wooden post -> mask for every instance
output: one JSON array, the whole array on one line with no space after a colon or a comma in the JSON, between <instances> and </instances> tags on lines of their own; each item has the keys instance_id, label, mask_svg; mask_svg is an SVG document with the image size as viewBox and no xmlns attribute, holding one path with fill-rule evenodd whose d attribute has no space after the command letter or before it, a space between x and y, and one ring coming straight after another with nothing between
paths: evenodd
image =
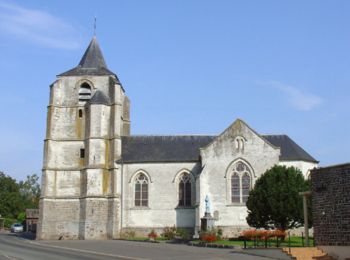
<instances>
[{"instance_id":1,"label":"wooden post","mask_svg":"<svg viewBox=\"0 0 350 260\"><path fill-rule=\"evenodd\" d=\"M307 247L309 247L309 235L308 220L307 203L307 197L311 195L311 192L309 191L305 191L307 192L299 192L299 195L303 196L303 203L304 221L305 239L306 248Z\"/></svg>"}]
</instances>

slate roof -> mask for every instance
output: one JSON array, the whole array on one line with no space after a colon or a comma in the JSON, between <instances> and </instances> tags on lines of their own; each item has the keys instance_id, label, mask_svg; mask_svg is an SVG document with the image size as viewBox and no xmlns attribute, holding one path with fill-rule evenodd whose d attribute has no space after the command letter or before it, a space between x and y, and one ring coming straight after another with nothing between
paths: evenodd
<instances>
[{"instance_id":1,"label":"slate roof","mask_svg":"<svg viewBox=\"0 0 350 260\"><path fill-rule=\"evenodd\" d=\"M194 162L200 160L199 148L204 147L213 141L217 136L194 136L128 136L122 137L122 156L121 160L126 163L145 162ZM263 135L262 137L264 138L273 145L281 148L280 161L298 160L314 162L318 162L316 160L286 135Z\"/></svg>"},{"instance_id":2,"label":"slate roof","mask_svg":"<svg viewBox=\"0 0 350 260\"><path fill-rule=\"evenodd\" d=\"M309 154L291 139L289 136L285 135L262 135L262 137L275 146L276 146L281 148L281 153L280 160L286 161L299 160L307 161L312 162L319 162Z\"/></svg>"},{"instance_id":3,"label":"slate roof","mask_svg":"<svg viewBox=\"0 0 350 260\"><path fill-rule=\"evenodd\" d=\"M119 84L119 80L115 73L111 72L108 68L105 61L100 47L95 36L94 36L91 41L82 58L77 67L74 68L63 73L57 76L79 76L83 75L100 76L112 75L115 76Z\"/></svg>"},{"instance_id":4,"label":"slate roof","mask_svg":"<svg viewBox=\"0 0 350 260\"><path fill-rule=\"evenodd\" d=\"M90 104L98 104L109 105L110 103L110 99L101 91L99 90L98 89L89 101Z\"/></svg>"},{"instance_id":5,"label":"slate roof","mask_svg":"<svg viewBox=\"0 0 350 260\"><path fill-rule=\"evenodd\" d=\"M199 148L203 147L210 143L216 136L129 136L127 137L122 137L122 162L180 162L199 161Z\"/></svg>"}]
</instances>

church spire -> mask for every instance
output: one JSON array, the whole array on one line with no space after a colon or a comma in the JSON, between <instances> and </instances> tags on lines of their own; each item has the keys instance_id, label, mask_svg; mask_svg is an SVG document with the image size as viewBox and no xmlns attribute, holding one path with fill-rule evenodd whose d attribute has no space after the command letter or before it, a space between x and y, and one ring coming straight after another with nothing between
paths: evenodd
<instances>
[{"instance_id":1,"label":"church spire","mask_svg":"<svg viewBox=\"0 0 350 260\"><path fill-rule=\"evenodd\" d=\"M82 68L96 68L94 69L103 68L107 68L103 55L96 38L94 35L93 37L79 64L78 66Z\"/></svg>"},{"instance_id":2,"label":"church spire","mask_svg":"<svg viewBox=\"0 0 350 260\"><path fill-rule=\"evenodd\" d=\"M86 75L99 76L106 76L108 75L115 76L119 83L118 77L112 72L108 68L105 61L100 47L98 43L95 34L89 44L89 45L79 63L76 67L57 76L82 76Z\"/></svg>"}]
</instances>

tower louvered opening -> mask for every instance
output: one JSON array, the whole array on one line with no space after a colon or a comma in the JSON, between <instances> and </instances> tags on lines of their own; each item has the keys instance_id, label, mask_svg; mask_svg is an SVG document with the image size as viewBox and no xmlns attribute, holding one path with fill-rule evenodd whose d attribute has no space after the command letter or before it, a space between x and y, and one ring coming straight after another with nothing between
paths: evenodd
<instances>
[{"instance_id":1,"label":"tower louvered opening","mask_svg":"<svg viewBox=\"0 0 350 260\"><path fill-rule=\"evenodd\" d=\"M79 101L81 102L85 102L91 99L91 87L88 83L84 83L80 86L79 93Z\"/></svg>"}]
</instances>

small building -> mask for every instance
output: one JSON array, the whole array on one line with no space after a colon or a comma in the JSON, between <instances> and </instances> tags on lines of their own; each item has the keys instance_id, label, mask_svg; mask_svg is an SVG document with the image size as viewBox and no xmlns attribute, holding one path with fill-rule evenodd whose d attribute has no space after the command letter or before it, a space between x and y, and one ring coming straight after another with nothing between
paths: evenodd
<instances>
[{"instance_id":1,"label":"small building","mask_svg":"<svg viewBox=\"0 0 350 260\"><path fill-rule=\"evenodd\" d=\"M345 164L319 168L315 169L311 171L312 191L312 207L313 221L315 245L325 251L331 256L334 256L338 259L347 259L350 255L350 194L349 190L350 186L350 163Z\"/></svg>"},{"instance_id":2,"label":"small building","mask_svg":"<svg viewBox=\"0 0 350 260\"><path fill-rule=\"evenodd\" d=\"M26 226L26 231L36 232L37 224L39 216L39 209L26 209L26 222L25 220Z\"/></svg>"}]
</instances>

